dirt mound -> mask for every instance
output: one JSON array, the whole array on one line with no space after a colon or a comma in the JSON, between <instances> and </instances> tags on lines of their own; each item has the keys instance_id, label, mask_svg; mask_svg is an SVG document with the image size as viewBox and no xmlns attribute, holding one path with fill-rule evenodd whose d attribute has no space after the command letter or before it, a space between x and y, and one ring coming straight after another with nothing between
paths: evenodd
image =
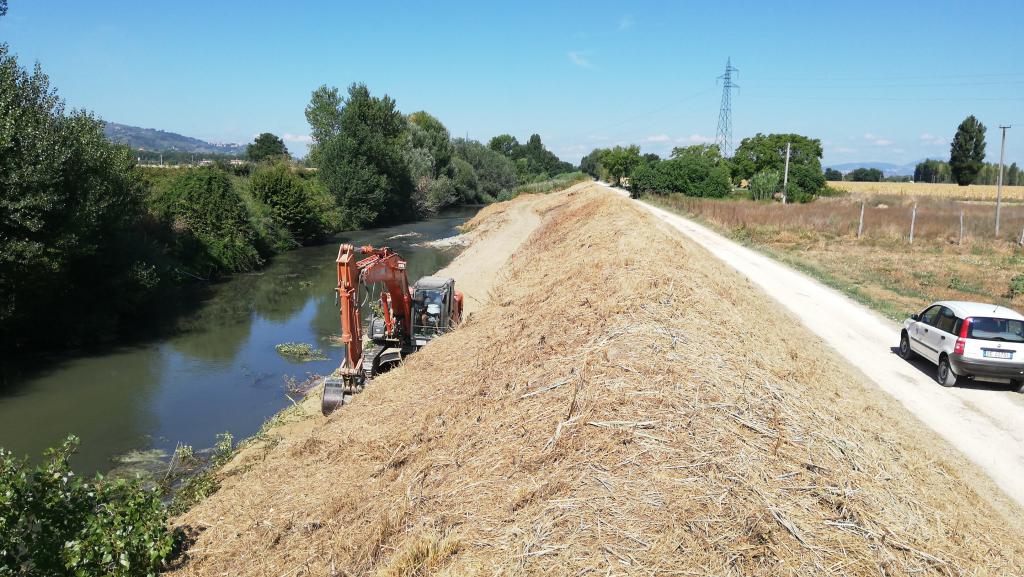
<instances>
[{"instance_id":1,"label":"dirt mound","mask_svg":"<svg viewBox=\"0 0 1024 577\"><path fill-rule=\"evenodd\" d=\"M973 477L973 469L853 372L740 277L621 198L583 186L566 193L523 199L490 210L492 218L525 203L542 220L530 238L505 264L502 281L463 327L435 342L400 368L378 379L348 407L275 444L224 479L221 490L177 521L202 531L181 573L204 575L638 574L1016 575L1024 565L1023 533L1007 517L1020 514ZM474 263L459 257L461 270L472 270Z\"/></svg>"}]
</instances>

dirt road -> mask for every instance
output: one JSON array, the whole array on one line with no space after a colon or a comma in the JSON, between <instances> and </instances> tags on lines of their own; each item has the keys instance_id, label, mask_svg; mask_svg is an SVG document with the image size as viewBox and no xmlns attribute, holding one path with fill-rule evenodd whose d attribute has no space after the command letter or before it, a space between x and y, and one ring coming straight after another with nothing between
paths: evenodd
<instances>
[{"instance_id":1,"label":"dirt road","mask_svg":"<svg viewBox=\"0 0 1024 577\"><path fill-rule=\"evenodd\" d=\"M815 334L861 371L881 389L896 399L921 420L978 465L1011 497L1024 505L1024 401L1017 392L983 388L942 388L933 378L935 367L923 361L906 362L895 354L900 329L896 324L823 284L772 259L740 245L686 218L641 202L653 214L678 230L748 278L776 300Z\"/></svg>"}]
</instances>

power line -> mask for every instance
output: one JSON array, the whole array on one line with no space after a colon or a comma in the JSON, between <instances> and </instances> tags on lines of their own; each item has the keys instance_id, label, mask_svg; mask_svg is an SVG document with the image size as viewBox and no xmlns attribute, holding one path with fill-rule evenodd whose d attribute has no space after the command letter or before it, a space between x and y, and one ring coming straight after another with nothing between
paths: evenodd
<instances>
[{"instance_id":1,"label":"power line","mask_svg":"<svg viewBox=\"0 0 1024 577\"><path fill-rule=\"evenodd\" d=\"M731 58L728 58L724 74L718 78L723 81L723 90L716 136L716 143L719 147L720 153L725 157L732 157L732 129L731 106L731 90L740 87L732 83L732 73L739 70L731 66Z\"/></svg>"}]
</instances>

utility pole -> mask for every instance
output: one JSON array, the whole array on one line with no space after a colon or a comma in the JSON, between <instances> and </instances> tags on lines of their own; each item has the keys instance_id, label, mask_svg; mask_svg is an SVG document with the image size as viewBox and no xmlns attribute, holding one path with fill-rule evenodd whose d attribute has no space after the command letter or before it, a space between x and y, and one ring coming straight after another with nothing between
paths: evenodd
<instances>
[{"instance_id":1,"label":"utility pole","mask_svg":"<svg viewBox=\"0 0 1024 577\"><path fill-rule=\"evenodd\" d=\"M1003 180L1003 171L1006 135L1006 129L1011 128L1010 124L1005 126L999 126L1002 132L999 168L997 187L996 212L995 221L995 236L998 237L1000 229L1001 192Z\"/></svg>"},{"instance_id":2,"label":"utility pole","mask_svg":"<svg viewBox=\"0 0 1024 577\"><path fill-rule=\"evenodd\" d=\"M731 58L728 58L725 73L717 78L723 82L723 91L717 130L716 137L716 143L723 158L727 158L732 156L732 131L731 108L731 92L733 88L738 88L740 87L732 82L732 73L739 71L731 66Z\"/></svg>"},{"instance_id":3,"label":"utility pole","mask_svg":"<svg viewBox=\"0 0 1024 577\"><path fill-rule=\"evenodd\" d=\"M782 196L782 200L783 204L787 204L788 188L788 172L790 160L791 148L791 143L787 142L785 162L784 178Z\"/></svg>"}]
</instances>

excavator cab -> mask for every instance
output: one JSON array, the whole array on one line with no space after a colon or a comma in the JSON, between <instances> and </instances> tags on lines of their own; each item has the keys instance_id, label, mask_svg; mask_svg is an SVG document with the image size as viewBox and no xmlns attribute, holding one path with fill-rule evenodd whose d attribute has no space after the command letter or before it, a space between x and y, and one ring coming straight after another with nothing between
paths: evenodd
<instances>
[{"instance_id":1,"label":"excavator cab","mask_svg":"<svg viewBox=\"0 0 1024 577\"><path fill-rule=\"evenodd\" d=\"M462 295L455 290L454 279L428 276L418 280L412 289L412 343L417 350L431 340L447 332L460 322L462 310Z\"/></svg>"}]
</instances>

